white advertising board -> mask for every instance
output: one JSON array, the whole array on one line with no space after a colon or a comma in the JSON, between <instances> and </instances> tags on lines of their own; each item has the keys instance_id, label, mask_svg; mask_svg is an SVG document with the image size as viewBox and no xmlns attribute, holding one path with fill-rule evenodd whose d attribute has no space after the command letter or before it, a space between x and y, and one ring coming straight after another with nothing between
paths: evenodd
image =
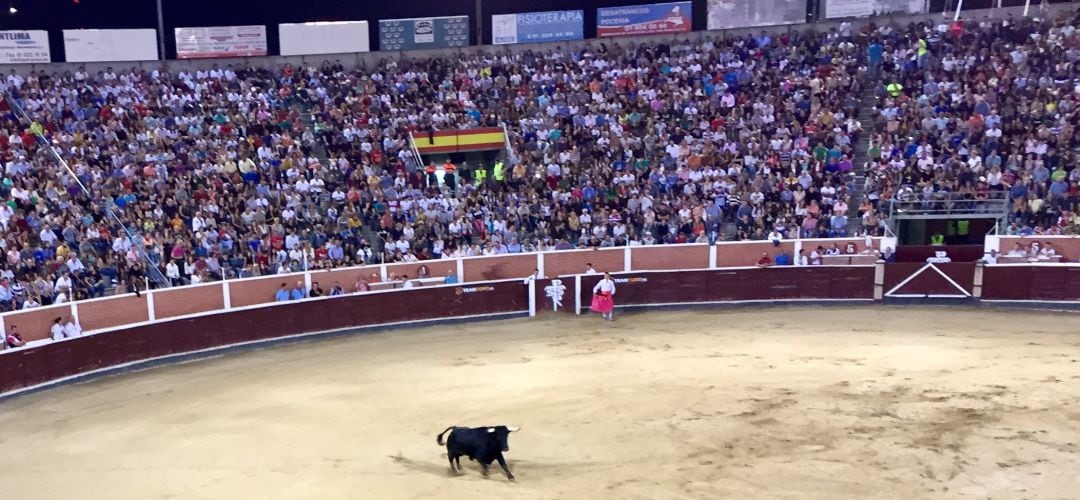
<instances>
[{"instance_id":1,"label":"white advertising board","mask_svg":"<svg viewBox=\"0 0 1080 500\"><path fill-rule=\"evenodd\" d=\"M47 30L6 30L0 32L0 63L5 64L36 63L51 63L50 47Z\"/></svg>"},{"instance_id":2,"label":"white advertising board","mask_svg":"<svg viewBox=\"0 0 1080 500\"><path fill-rule=\"evenodd\" d=\"M65 53L67 62L102 62L125 61L150 61L159 59L156 29L89 29L87 30L63 30Z\"/></svg>"},{"instance_id":3,"label":"white advertising board","mask_svg":"<svg viewBox=\"0 0 1080 500\"><path fill-rule=\"evenodd\" d=\"M365 52L370 52L369 23L365 21L343 21L339 22L318 22L279 24L280 50L282 56L329 54Z\"/></svg>"},{"instance_id":4,"label":"white advertising board","mask_svg":"<svg viewBox=\"0 0 1080 500\"><path fill-rule=\"evenodd\" d=\"M926 0L826 0L823 4L826 19L831 19L851 17L865 17L875 15L883 15L897 13L915 14L928 12L928 4Z\"/></svg>"},{"instance_id":5,"label":"white advertising board","mask_svg":"<svg viewBox=\"0 0 1080 500\"><path fill-rule=\"evenodd\" d=\"M177 59L233 57L250 57L267 55L267 39L265 26L230 26L226 27L211 27L175 28Z\"/></svg>"}]
</instances>

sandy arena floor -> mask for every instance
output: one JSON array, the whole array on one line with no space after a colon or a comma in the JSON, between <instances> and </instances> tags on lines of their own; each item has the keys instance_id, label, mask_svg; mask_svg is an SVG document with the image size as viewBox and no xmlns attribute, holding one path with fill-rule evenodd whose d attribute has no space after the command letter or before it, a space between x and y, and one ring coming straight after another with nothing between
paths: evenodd
<instances>
[{"instance_id":1,"label":"sandy arena floor","mask_svg":"<svg viewBox=\"0 0 1080 500\"><path fill-rule=\"evenodd\" d=\"M0 496L12 499L372 498L669 499L680 498L1077 498L1080 484L1080 315L927 309L807 308L732 312L671 312L625 315L612 325L593 317L554 316L351 337L264 350L108 378L0 403ZM512 424L524 428L511 436L508 457L518 481L510 484L495 466L489 479L483 479L476 464L465 460L465 474L453 478L434 435L450 425Z\"/></svg>"}]
</instances>

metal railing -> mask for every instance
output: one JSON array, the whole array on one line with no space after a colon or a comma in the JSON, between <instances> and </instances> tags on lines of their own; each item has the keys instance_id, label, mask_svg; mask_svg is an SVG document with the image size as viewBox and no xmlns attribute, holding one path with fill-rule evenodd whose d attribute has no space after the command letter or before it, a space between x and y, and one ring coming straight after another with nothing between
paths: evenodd
<instances>
[{"instance_id":1,"label":"metal railing","mask_svg":"<svg viewBox=\"0 0 1080 500\"><path fill-rule=\"evenodd\" d=\"M895 218L949 218L975 215L989 218L1006 217L1008 213L1009 203L1008 193L1001 191L995 191L982 196L978 196L968 193L939 193L924 197L917 193L909 198L902 197L888 201L890 219Z\"/></svg>"}]
</instances>

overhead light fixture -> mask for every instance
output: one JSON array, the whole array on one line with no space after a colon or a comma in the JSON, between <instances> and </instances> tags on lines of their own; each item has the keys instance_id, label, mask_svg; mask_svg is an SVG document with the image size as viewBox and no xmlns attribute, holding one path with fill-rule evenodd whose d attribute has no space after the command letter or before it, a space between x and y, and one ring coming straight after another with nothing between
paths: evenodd
<instances>
[{"instance_id":1,"label":"overhead light fixture","mask_svg":"<svg viewBox=\"0 0 1080 500\"><path fill-rule=\"evenodd\" d=\"M18 13L18 9L16 7L12 6L9 9L9 13L12 15L14 15Z\"/></svg>"}]
</instances>

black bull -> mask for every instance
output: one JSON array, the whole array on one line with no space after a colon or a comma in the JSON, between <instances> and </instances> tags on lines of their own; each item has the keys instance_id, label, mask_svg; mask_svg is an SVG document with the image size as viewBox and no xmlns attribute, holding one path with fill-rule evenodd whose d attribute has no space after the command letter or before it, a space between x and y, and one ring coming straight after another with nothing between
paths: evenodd
<instances>
[{"instance_id":1,"label":"black bull","mask_svg":"<svg viewBox=\"0 0 1080 500\"><path fill-rule=\"evenodd\" d=\"M495 426L472 428L450 426L437 436L437 442L440 446L444 444L443 436L449 432L446 442L447 454L452 472L462 472L460 457L464 455L474 461L479 461L486 477L491 463L497 461L510 481L514 480L514 476L510 471L502 454L509 451L508 440L508 434L520 429L504 426Z\"/></svg>"}]
</instances>

